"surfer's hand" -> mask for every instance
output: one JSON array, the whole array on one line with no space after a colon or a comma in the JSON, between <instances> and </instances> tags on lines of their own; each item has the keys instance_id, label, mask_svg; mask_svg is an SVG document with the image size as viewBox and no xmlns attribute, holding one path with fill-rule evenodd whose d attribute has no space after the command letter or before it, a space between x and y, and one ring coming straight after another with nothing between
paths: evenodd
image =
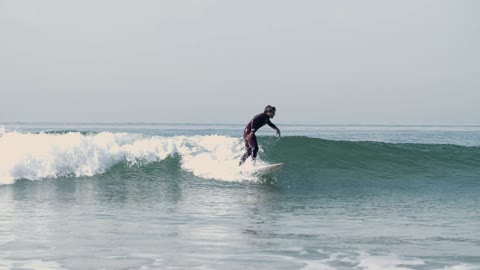
<instances>
[{"instance_id":1,"label":"surfer's hand","mask_svg":"<svg viewBox=\"0 0 480 270\"><path fill-rule=\"evenodd\" d=\"M281 133L280 130L277 130L276 134L277 134L279 138L281 137Z\"/></svg>"},{"instance_id":2,"label":"surfer's hand","mask_svg":"<svg viewBox=\"0 0 480 270\"><path fill-rule=\"evenodd\" d=\"M253 132L249 133L246 137L247 140L250 140L252 138L253 134Z\"/></svg>"}]
</instances>

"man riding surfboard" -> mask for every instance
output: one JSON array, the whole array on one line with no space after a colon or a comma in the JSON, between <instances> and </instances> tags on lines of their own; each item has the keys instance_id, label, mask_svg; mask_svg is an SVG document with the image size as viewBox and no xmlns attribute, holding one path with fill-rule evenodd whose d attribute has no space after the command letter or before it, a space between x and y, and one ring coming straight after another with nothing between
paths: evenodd
<instances>
[{"instance_id":1,"label":"man riding surfboard","mask_svg":"<svg viewBox=\"0 0 480 270\"><path fill-rule=\"evenodd\" d=\"M259 150L257 140L255 134L256 131L266 124L268 124L271 128L276 130L276 134L280 137L280 130L269 120L274 117L276 112L276 108L269 105L265 108L264 112L254 116L252 120L248 123L244 130L243 137L245 140L245 144L246 152L241 158L239 165L242 165L251 154L253 162L255 162L257 156L258 148Z\"/></svg>"}]
</instances>

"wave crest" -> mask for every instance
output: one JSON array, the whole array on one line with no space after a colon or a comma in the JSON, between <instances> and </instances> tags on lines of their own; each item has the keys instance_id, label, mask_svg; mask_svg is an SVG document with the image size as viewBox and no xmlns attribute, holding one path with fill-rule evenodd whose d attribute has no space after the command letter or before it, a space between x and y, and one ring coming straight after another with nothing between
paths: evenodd
<instances>
[{"instance_id":1,"label":"wave crest","mask_svg":"<svg viewBox=\"0 0 480 270\"><path fill-rule=\"evenodd\" d=\"M115 164L124 162L129 166L136 166L161 161L170 156L180 155L182 168L200 177L227 180L239 180L251 178L239 171L237 161L243 150L241 139L218 135L202 136L148 137L136 134L103 132L96 134L83 134L76 132L72 132L61 134L27 134L11 132L3 135L0 139L0 184L10 184L19 179L39 180L46 178L91 176L104 173Z\"/></svg>"}]
</instances>

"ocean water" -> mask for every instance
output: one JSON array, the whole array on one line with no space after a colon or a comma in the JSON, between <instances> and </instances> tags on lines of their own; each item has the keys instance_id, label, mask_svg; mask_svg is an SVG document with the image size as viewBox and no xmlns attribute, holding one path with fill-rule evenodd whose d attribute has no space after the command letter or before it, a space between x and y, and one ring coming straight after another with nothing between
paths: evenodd
<instances>
[{"instance_id":1,"label":"ocean water","mask_svg":"<svg viewBox=\"0 0 480 270\"><path fill-rule=\"evenodd\" d=\"M426 269L463 270L480 268L480 126L378 126L278 125L282 132L282 138L273 137L274 131L266 127L258 132L260 148L258 165L284 162L284 167L274 175L257 177L248 172L254 165L237 166L239 157L243 154L242 125L216 124L88 123L0 123L0 269L140 269Z\"/></svg>"}]
</instances>

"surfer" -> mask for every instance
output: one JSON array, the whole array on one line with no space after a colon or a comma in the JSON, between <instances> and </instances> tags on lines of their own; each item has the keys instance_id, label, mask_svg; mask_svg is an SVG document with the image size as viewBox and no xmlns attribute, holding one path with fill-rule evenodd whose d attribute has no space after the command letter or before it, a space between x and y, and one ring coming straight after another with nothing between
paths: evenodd
<instances>
[{"instance_id":1,"label":"surfer","mask_svg":"<svg viewBox=\"0 0 480 270\"><path fill-rule=\"evenodd\" d=\"M268 124L271 128L276 130L276 134L280 137L281 134L279 129L269 120L275 116L276 108L269 105L265 108L264 112L254 116L252 120L248 123L244 131L243 136L245 140L245 146L246 150L245 154L241 158L239 165L240 167L251 154L253 162L255 162L257 156L258 148L257 140L255 134L256 131L266 124Z\"/></svg>"}]
</instances>

